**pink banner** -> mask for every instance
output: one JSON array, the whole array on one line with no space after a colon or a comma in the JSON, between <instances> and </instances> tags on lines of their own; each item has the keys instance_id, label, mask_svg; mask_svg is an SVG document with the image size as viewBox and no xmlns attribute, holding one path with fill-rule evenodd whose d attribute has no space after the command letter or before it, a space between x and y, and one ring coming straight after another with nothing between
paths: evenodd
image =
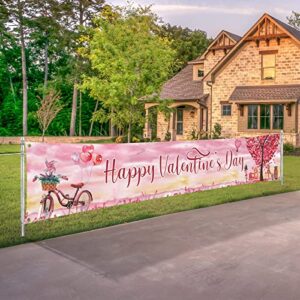
<instances>
[{"instance_id":1,"label":"pink banner","mask_svg":"<svg viewBox=\"0 0 300 300\"><path fill-rule=\"evenodd\" d=\"M259 137L218 140L204 140L185 142L174 142L123 144L96 144L92 145L76 144L64 144L26 143L27 169L27 207L24 221L28 223L49 218L53 218L74 213L169 196L254 182L276 180L280 178L280 134Z\"/></svg>"}]
</instances>

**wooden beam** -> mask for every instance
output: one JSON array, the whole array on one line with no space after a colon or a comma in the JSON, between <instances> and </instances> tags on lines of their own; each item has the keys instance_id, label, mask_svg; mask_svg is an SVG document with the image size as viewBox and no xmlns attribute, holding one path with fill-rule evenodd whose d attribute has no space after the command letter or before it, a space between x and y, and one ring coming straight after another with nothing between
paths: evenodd
<instances>
[{"instance_id":1,"label":"wooden beam","mask_svg":"<svg viewBox=\"0 0 300 300\"><path fill-rule=\"evenodd\" d=\"M263 40L267 39L271 40L269 39L284 38L288 38L289 36L287 34L283 33L281 34L267 34L269 35L254 36L248 37L244 40L248 41Z\"/></svg>"},{"instance_id":2,"label":"wooden beam","mask_svg":"<svg viewBox=\"0 0 300 300\"><path fill-rule=\"evenodd\" d=\"M234 47L234 45L223 45L219 46L215 46L210 49L212 50L221 50L230 49Z\"/></svg>"},{"instance_id":3,"label":"wooden beam","mask_svg":"<svg viewBox=\"0 0 300 300\"><path fill-rule=\"evenodd\" d=\"M278 50L263 50L258 52L260 53L258 54L277 54L278 52Z\"/></svg>"}]
</instances>

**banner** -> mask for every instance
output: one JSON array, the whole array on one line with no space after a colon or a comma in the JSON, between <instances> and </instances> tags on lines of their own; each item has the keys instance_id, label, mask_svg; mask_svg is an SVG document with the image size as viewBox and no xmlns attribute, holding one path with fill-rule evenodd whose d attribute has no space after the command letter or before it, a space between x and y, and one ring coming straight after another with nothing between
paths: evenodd
<instances>
[{"instance_id":1,"label":"banner","mask_svg":"<svg viewBox=\"0 0 300 300\"><path fill-rule=\"evenodd\" d=\"M205 140L180 142L141 143L133 144L96 144L92 145L78 144L64 144L26 143L27 173L27 198L25 218L25 223L67 215L74 213L169 196L235 185L265 181L278 180L281 175L281 159L280 134L275 134L257 137L219 140Z\"/></svg>"}]
</instances>

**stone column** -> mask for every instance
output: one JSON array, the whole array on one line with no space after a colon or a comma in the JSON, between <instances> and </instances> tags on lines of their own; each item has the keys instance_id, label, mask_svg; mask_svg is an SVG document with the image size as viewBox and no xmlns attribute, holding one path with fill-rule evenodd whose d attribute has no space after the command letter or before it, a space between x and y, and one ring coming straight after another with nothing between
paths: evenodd
<instances>
[{"instance_id":1,"label":"stone column","mask_svg":"<svg viewBox=\"0 0 300 300\"><path fill-rule=\"evenodd\" d=\"M201 109L200 105L198 109L197 107L197 133L200 133L201 129L201 121L202 123L201 114Z\"/></svg>"},{"instance_id":2,"label":"stone column","mask_svg":"<svg viewBox=\"0 0 300 300\"><path fill-rule=\"evenodd\" d=\"M143 130L143 134L144 138L149 138L150 140L151 136L151 131L149 121L149 108L146 108L145 124L145 126Z\"/></svg>"},{"instance_id":3,"label":"stone column","mask_svg":"<svg viewBox=\"0 0 300 300\"><path fill-rule=\"evenodd\" d=\"M170 121L170 128L169 128L171 135L171 141L176 141L176 128L175 124L176 118L176 110L175 112L171 112Z\"/></svg>"}]
</instances>

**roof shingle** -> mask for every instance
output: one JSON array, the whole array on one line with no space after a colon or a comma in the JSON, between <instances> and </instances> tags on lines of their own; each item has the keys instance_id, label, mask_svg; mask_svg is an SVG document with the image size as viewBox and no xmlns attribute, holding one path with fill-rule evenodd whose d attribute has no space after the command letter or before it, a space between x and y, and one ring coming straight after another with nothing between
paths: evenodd
<instances>
[{"instance_id":1,"label":"roof shingle","mask_svg":"<svg viewBox=\"0 0 300 300\"><path fill-rule=\"evenodd\" d=\"M295 100L300 99L300 85L270 85L266 86L239 86L235 88L229 99L229 100L233 101L250 100L248 101L259 100Z\"/></svg>"},{"instance_id":2,"label":"roof shingle","mask_svg":"<svg viewBox=\"0 0 300 300\"><path fill-rule=\"evenodd\" d=\"M186 100L199 100L203 95L203 83L201 80L197 81L193 80L193 65L188 65L184 68L172 78L166 82L163 86L160 95L160 99Z\"/></svg>"}]
</instances>

